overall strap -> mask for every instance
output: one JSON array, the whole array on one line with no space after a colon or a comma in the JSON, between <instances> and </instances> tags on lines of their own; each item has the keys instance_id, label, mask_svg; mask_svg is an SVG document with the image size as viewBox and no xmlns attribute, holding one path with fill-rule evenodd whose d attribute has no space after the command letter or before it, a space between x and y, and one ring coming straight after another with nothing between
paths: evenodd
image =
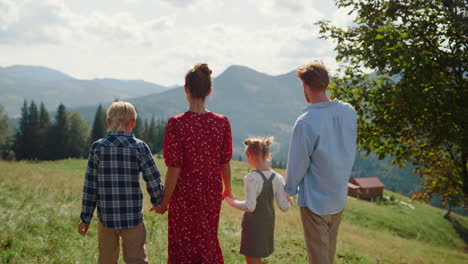
<instances>
[{"instance_id":1,"label":"overall strap","mask_svg":"<svg viewBox=\"0 0 468 264\"><path fill-rule=\"evenodd\" d=\"M255 170L255 172L257 172L262 178L264 182L267 181L266 177L263 172L259 170Z\"/></svg>"},{"instance_id":2,"label":"overall strap","mask_svg":"<svg viewBox=\"0 0 468 264\"><path fill-rule=\"evenodd\" d=\"M269 179L268 180L272 182L276 175L276 173L272 171L272 173Z\"/></svg>"}]
</instances>

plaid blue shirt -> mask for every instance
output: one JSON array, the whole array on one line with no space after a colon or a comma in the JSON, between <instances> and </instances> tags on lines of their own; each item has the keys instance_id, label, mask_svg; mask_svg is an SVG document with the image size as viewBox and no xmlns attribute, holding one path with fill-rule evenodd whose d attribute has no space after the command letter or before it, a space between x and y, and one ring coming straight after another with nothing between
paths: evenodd
<instances>
[{"instance_id":1,"label":"plaid blue shirt","mask_svg":"<svg viewBox=\"0 0 468 264\"><path fill-rule=\"evenodd\" d=\"M84 223L89 224L92 219L94 211L97 205L97 214L104 226L113 229L129 229L141 223L143 219L143 195L140 185L140 172L142 172L152 204L156 206L161 203L163 190L160 174L154 161L150 150L146 143L134 137L132 133L120 131L111 131L103 138L93 143L89 155L83 190L81 218Z\"/></svg>"}]
</instances>

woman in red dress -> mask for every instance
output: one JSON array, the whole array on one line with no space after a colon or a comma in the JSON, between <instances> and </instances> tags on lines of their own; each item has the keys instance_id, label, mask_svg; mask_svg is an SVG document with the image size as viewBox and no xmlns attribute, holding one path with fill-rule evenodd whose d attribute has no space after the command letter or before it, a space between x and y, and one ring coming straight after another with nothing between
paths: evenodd
<instances>
[{"instance_id":1,"label":"woman in red dress","mask_svg":"<svg viewBox=\"0 0 468 264\"><path fill-rule=\"evenodd\" d=\"M230 161L232 154L232 143L230 122L227 117L208 111L205 107L205 99L211 92L212 88L211 71L206 63L198 63L187 74L185 78L185 90L190 107L188 111L168 119L164 144L164 157L168 170L166 176L163 200L160 207L155 210L161 214L169 209L168 240L168 263L172 264L193 263L218 264L223 262L222 254L217 235L221 205L224 196L232 196L231 189Z\"/></svg>"}]
</instances>

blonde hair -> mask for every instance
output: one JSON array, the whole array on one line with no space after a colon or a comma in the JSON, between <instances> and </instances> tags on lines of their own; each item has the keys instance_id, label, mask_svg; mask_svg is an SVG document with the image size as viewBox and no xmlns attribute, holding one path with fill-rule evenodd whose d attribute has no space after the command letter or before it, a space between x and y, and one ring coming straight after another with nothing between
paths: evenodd
<instances>
[{"instance_id":1,"label":"blonde hair","mask_svg":"<svg viewBox=\"0 0 468 264\"><path fill-rule=\"evenodd\" d=\"M262 137L259 137L255 138L249 138L245 140L244 139L245 150L246 154L249 153L261 158L264 160L270 160L270 147L274 142L274 137L268 137L260 138Z\"/></svg>"},{"instance_id":2,"label":"blonde hair","mask_svg":"<svg viewBox=\"0 0 468 264\"><path fill-rule=\"evenodd\" d=\"M329 77L328 72L324 65L319 62L316 61L303 65L297 69L296 74L297 78L301 79L305 83L314 91L321 91L325 90L328 86L329 82Z\"/></svg>"},{"instance_id":3,"label":"blonde hair","mask_svg":"<svg viewBox=\"0 0 468 264\"><path fill-rule=\"evenodd\" d=\"M132 121L137 119L137 115L136 111L134 107L131 103L121 101L117 101L117 102L112 103L107 110L107 119L113 122L112 123L108 130L118 130L122 129L125 124L129 121Z\"/></svg>"}]
</instances>

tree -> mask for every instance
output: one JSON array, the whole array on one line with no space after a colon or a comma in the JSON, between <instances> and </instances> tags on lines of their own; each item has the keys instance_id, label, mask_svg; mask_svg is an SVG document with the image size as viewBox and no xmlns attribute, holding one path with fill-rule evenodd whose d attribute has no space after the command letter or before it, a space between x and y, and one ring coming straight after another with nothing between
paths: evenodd
<instances>
[{"instance_id":1,"label":"tree","mask_svg":"<svg viewBox=\"0 0 468 264\"><path fill-rule=\"evenodd\" d=\"M9 118L8 117L7 113L4 112L4 108L3 105L0 105L0 158L7 159L12 159L14 156L14 152L12 151L13 133L12 125Z\"/></svg>"},{"instance_id":2,"label":"tree","mask_svg":"<svg viewBox=\"0 0 468 264\"><path fill-rule=\"evenodd\" d=\"M29 159L37 159L40 153L40 143L41 143L39 135L40 125L40 121L39 112L37 106L33 100L32 100L29 107L28 125L27 134L27 139L26 141L28 145L27 150L28 148L27 157Z\"/></svg>"},{"instance_id":3,"label":"tree","mask_svg":"<svg viewBox=\"0 0 468 264\"><path fill-rule=\"evenodd\" d=\"M49 114L43 103L42 102L40 107L39 114L39 118L38 145L39 149L38 152L38 156L37 158L41 160L47 159L49 155L48 154L49 150L47 145L49 133L51 128L51 124L49 116Z\"/></svg>"},{"instance_id":4,"label":"tree","mask_svg":"<svg viewBox=\"0 0 468 264\"><path fill-rule=\"evenodd\" d=\"M21 115L19 123L19 128L15 135L15 150L16 158L19 160L26 158L27 158L28 149L28 145L29 119L29 111L28 107L27 102L25 99L21 110Z\"/></svg>"},{"instance_id":5,"label":"tree","mask_svg":"<svg viewBox=\"0 0 468 264\"><path fill-rule=\"evenodd\" d=\"M414 164L422 179L425 192L413 196L420 199L430 199L433 193L441 194L443 201L462 206L467 205L468 189L467 158L468 153L467 112L467 46L467 19L468 5L466 1L458 0L358 0L336 0L337 6L341 8L350 8L352 13L356 15L353 25L344 29L334 26L328 21L318 21L322 38L333 40L336 44L337 58L340 63L340 70L331 87L331 94L348 101L357 108L359 117L358 143L363 150L375 152L382 158L389 154L399 166L403 166L409 162ZM375 74L364 74L372 70ZM432 188L428 185L438 185Z\"/></svg>"},{"instance_id":6,"label":"tree","mask_svg":"<svg viewBox=\"0 0 468 264\"><path fill-rule=\"evenodd\" d=\"M133 132L136 138L142 139L144 135L144 126L143 122L141 118L137 118L135 128L134 127Z\"/></svg>"},{"instance_id":7,"label":"tree","mask_svg":"<svg viewBox=\"0 0 468 264\"><path fill-rule=\"evenodd\" d=\"M82 117L80 113L76 112L67 113L67 121L68 119L67 126L68 126L67 131L67 147L68 145L67 152L67 156L73 158L79 158L83 157L87 155L88 147L87 145L89 132L89 128L87 124Z\"/></svg>"},{"instance_id":8,"label":"tree","mask_svg":"<svg viewBox=\"0 0 468 264\"><path fill-rule=\"evenodd\" d=\"M60 104L57 109L56 115L55 117L55 121L51 127L48 139L48 147L50 154L50 159L54 160L59 159L68 158L69 156L67 152L68 150L68 141L67 137L68 127L68 123L66 109L64 105Z\"/></svg>"},{"instance_id":9,"label":"tree","mask_svg":"<svg viewBox=\"0 0 468 264\"><path fill-rule=\"evenodd\" d=\"M103 137L107 134L107 125L106 121L107 119L106 114L103 109L101 104L99 105L96 111L92 128L91 134L91 138L92 142L93 142Z\"/></svg>"}]
</instances>

